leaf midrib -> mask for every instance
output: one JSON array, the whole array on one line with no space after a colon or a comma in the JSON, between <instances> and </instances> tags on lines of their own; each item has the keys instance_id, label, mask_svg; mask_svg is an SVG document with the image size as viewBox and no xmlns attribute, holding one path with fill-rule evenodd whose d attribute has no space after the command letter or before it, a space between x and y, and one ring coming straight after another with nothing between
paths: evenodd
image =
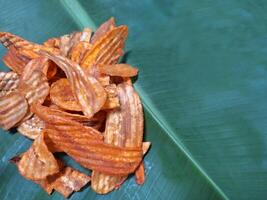
<instances>
[{"instance_id":1,"label":"leaf midrib","mask_svg":"<svg viewBox=\"0 0 267 200\"><path fill-rule=\"evenodd\" d=\"M142 100L142 105L143 103L144 108L157 123L171 139L176 145L179 149L181 151L203 176L207 181L214 189L216 191L220 194L222 198L227 200L229 199L222 189L218 186L201 166L194 158L190 152L188 148L185 147L179 138L171 127L162 115L154 105L152 101L141 88L138 83L135 83L135 88L138 92ZM97 27L92 19L88 14L83 8L78 1L68 0L60 0L60 1L64 8L70 15L74 20L74 21L81 29L85 27L90 27L95 30Z\"/></svg>"}]
</instances>

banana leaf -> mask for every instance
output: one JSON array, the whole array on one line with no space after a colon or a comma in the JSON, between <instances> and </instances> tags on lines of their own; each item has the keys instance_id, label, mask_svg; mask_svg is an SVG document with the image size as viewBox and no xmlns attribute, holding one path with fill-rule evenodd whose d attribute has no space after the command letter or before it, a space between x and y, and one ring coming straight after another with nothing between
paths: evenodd
<instances>
[{"instance_id":1,"label":"banana leaf","mask_svg":"<svg viewBox=\"0 0 267 200\"><path fill-rule=\"evenodd\" d=\"M45 0L0 0L0 30L12 32L32 41L43 42L48 38L62 35L88 26L95 28L112 15L116 18L118 24L125 24L129 26L129 37L127 42L126 55L123 61L139 68L139 76L134 86L141 95L145 111L146 140L152 142L152 147L145 159L147 179L143 187L135 184L134 177L130 177L120 189L106 195L97 195L88 187L72 195L70 199L182 199L196 200L207 199L266 199L267 193L267 26L267 2L262 0L250 1L226 0L222 1L198 0L145 0L141 1L97 0L53 0L49 1ZM28 148L31 142L15 132L9 133L0 130L0 200L64 199L56 192L50 197L36 185L20 176L15 166L9 163L10 158ZM63 156L66 161L84 171L84 169L71 160ZM4 55L5 49L0 46L0 56ZM7 70L1 62L1 70Z\"/></svg>"}]
</instances>

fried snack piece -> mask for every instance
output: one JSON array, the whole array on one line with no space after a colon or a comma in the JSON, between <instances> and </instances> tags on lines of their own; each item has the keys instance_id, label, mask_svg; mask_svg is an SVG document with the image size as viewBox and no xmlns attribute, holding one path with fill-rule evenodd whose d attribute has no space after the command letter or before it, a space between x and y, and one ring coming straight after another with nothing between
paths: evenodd
<instances>
[{"instance_id":1,"label":"fried snack piece","mask_svg":"<svg viewBox=\"0 0 267 200\"><path fill-rule=\"evenodd\" d=\"M4 44L2 45L9 49L10 48L13 46L14 47L23 55L27 56L32 59L38 57L39 57L39 51L41 50L49 52L58 53L60 52L55 48L50 47L33 43L26 40L16 35L6 32L0 32L0 43Z\"/></svg>"},{"instance_id":2,"label":"fried snack piece","mask_svg":"<svg viewBox=\"0 0 267 200\"><path fill-rule=\"evenodd\" d=\"M85 52L90 50L92 46L93 45L88 42L82 41L79 42L73 46L69 53L69 56L68 57L73 61L79 64L80 64L81 61L84 56Z\"/></svg>"},{"instance_id":3,"label":"fried snack piece","mask_svg":"<svg viewBox=\"0 0 267 200\"><path fill-rule=\"evenodd\" d=\"M126 26L118 26L120 27L115 27L110 30L96 42L94 44L90 50L86 52L81 64L82 67L90 69L91 68L95 65L102 64L111 64L110 62L119 56L117 55L122 53L121 52L121 51L124 46L125 41L128 35L128 27Z\"/></svg>"},{"instance_id":4,"label":"fried snack piece","mask_svg":"<svg viewBox=\"0 0 267 200\"><path fill-rule=\"evenodd\" d=\"M19 74L23 72L25 65L32 59L40 57L40 50L51 52L58 54L60 53L59 49L52 47L36 44L28 41L16 35L10 33L4 32L0 32L0 43L2 43L5 47L9 49L7 53L4 57L3 60L6 65ZM56 70L56 68L52 65L49 67L48 78L50 78L52 74L55 74Z\"/></svg>"},{"instance_id":5,"label":"fried snack piece","mask_svg":"<svg viewBox=\"0 0 267 200\"><path fill-rule=\"evenodd\" d=\"M51 85L50 94L51 101L56 105L62 108L67 110L78 111L82 111L80 104L78 102L72 92L71 87L68 80L66 78L62 78L55 82Z\"/></svg>"},{"instance_id":6,"label":"fried snack piece","mask_svg":"<svg viewBox=\"0 0 267 200\"><path fill-rule=\"evenodd\" d=\"M23 135L31 139L36 139L42 132L45 126L44 120L43 122L38 116L34 115L31 118L21 123L17 128L18 131Z\"/></svg>"},{"instance_id":7,"label":"fried snack piece","mask_svg":"<svg viewBox=\"0 0 267 200\"><path fill-rule=\"evenodd\" d=\"M50 90L50 97L52 102L56 105L66 110L78 111L82 111L80 104L77 102L75 97L72 92L70 85L67 79L63 78L53 83ZM108 109L112 109L118 107L119 107L119 100L117 94L117 88L115 84L111 84L104 87L104 88L107 94L107 98L105 103L101 109L103 110Z\"/></svg>"},{"instance_id":8,"label":"fried snack piece","mask_svg":"<svg viewBox=\"0 0 267 200\"><path fill-rule=\"evenodd\" d=\"M54 175L48 176L46 179L38 181L33 181L35 182L39 185L49 194L50 194L55 190L61 194L66 198L68 198L74 191L78 191L82 189L86 184L90 182L91 178L92 177L85 175L87 174L82 173L77 170L67 166L68 167L63 168L60 172Z\"/></svg>"},{"instance_id":9,"label":"fried snack piece","mask_svg":"<svg viewBox=\"0 0 267 200\"><path fill-rule=\"evenodd\" d=\"M107 94L107 99L103 107L102 108L103 110L108 109L113 109L119 107L120 105L118 96L117 87L115 84L110 84L104 87Z\"/></svg>"},{"instance_id":10,"label":"fried snack piece","mask_svg":"<svg viewBox=\"0 0 267 200\"><path fill-rule=\"evenodd\" d=\"M11 93L13 91L17 89L19 84L19 77L17 73L11 71L9 72L0 72L0 97L4 96Z\"/></svg>"},{"instance_id":11,"label":"fried snack piece","mask_svg":"<svg viewBox=\"0 0 267 200\"><path fill-rule=\"evenodd\" d=\"M101 65L101 63L98 67L98 68L100 72L101 73L112 76L128 77L132 77L137 75L138 71L138 69L131 66L127 64L123 64L105 65Z\"/></svg>"},{"instance_id":12,"label":"fried snack piece","mask_svg":"<svg viewBox=\"0 0 267 200\"><path fill-rule=\"evenodd\" d=\"M61 47L59 47L60 43L60 38L50 38L42 44L44 44L45 45L43 46L50 47L58 49Z\"/></svg>"},{"instance_id":13,"label":"fried snack piece","mask_svg":"<svg viewBox=\"0 0 267 200\"><path fill-rule=\"evenodd\" d=\"M52 183L53 189L60 193L66 198L70 196L74 191L78 191L88 183L91 179L91 177L76 170L70 167L67 167L63 169L58 178Z\"/></svg>"},{"instance_id":14,"label":"fried snack piece","mask_svg":"<svg viewBox=\"0 0 267 200\"><path fill-rule=\"evenodd\" d=\"M143 112L141 103L140 99L138 95L133 88L133 87L127 84L119 84L118 87L118 93L120 101L120 109L115 109L110 112L107 117L106 124L106 129L104 133L104 141L108 144L121 147L141 147L143 138ZM110 176L93 170L92 177L92 181L91 185L93 190L101 194L105 194L115 189L118 184L122 182L128 176Z\"/></svg>"},{"instance_id":15,"label":"fried snack piece","mask_svg":"<svg viewBox=\"0 0 267 200\"><path fill-rule=\"evenodd\" d=\"M32 180L36 183L42 187L49 195L55 190L60 193L66 198L68 198L74 191L78 191L84 187L91 179L91 177L73 168L68 166L64 166L63 162L59 160L57 160L58 165L60 170L59 172L52 175L50 175L43 179L39 180ZM22 155L14 157L10 161L13 163L17 166L18 166L21 159Z\"/></svg>"},{"instance_id":16,"label":"fried snack piece","mask_svg":"<svg viewBox=\"0 0 267 200\"><path fill-rule=\"evenodd\" d=\"M83 166L87 168L96 170L110 174L128 174L134 172L137 167L140 163L142 159L142 147L123 148L112 146L104 143L102 137L101 133L91 127L87 127L83 126L79 123L62 116L53 110L53 109L42 106L40 104L36 104L32 107L32 111L36 114L43 120L46 122L46 130L50 139L61 149L79 163Z\"/></svg>"},{"instance_id":17,"label":"fried snack piece","mask_svg":"<svg viewBox=\"0 0 267 200\"><path fill-rule=\"evenodd\" d=\"M20 79L19 88L19 89L23 95L24 94L30 105L34 102L37 101L43 103L45 99L49 93L49 86L48 81L46 77L42 71L45 68L47 60L46 58L38 58L31 60L25 67Z\"/></svg>"},{"instance_id":18,"label":"fried snack piece","mask_svg":"<svg viewBox=\"0 0 267 200\"><path fill-rule=\"evenodd\" d=\"M87 75L79 65L64 57L57 55L53 55L49 53L44 52L44 55L56 63L65 73L71 86L72 91L75 96L76 99L79 103L83 112L86 116L90 118L91 117L101 109L105 102L107 97L107 95L104 89L98 81L93 77L89 75Z\"/></svg>"},{"instance_id":19,"label":"fried snack piece","mask_svg":"<svg viewBox=\"0 0 267 200\"><path fill-rule=\"evenodd\" d=\"M135 175L136 183L140 185L143 185L145 181L145 169L144 162L143 160L135 172ZM149 149L151 145L151 143L149 142L143 142L143 154L145 155Z\"/></svg>"},{"instance_id":20,"label":"fried snack piece","mask_svg":"<svg viewBox=\"0 0 267 200\"><path fill-rule=\"evenodd\" d=\"M11 128L21 121L24 117L26 114L28 110L28 105L27 101L23 95L21 93L14 91L7 95L0 97L0 126L5 130L7 130Z\"/></svg>"},{"instance_id":21,"label":"fried snack piece","mask_svg":"<svg viewBox=\"0 0 267 200\"><path fill-rule=\"evenodd\" d=\"M51 111L54 113L55 113L60 116L72 121L77 122L86 127L91 127L95 129L99 129L104 121L105 119L106 114L103 112L99 112L95 114L92 118L89 118L83 115L70 113L64 111L59 109L60 108L55 108L54 105L49 107L54 110Z\"/></svg>"},{"instance_id":22,"label":"fried snack piece","mask_svg":"<svg viewBox=\"0 0 267 200\"><path fill-rule=\"evenodd\" d=\"M44 139L45 135L41 133L36 139L33 143L29 150L28 150L24 153L23 154L18 164L18 169L21 174L21 175L30 180L41 180L46 178L47 176L55 174L60 171L59 170L59 166L57 161L49 150L45 143Z\"/></svg>"},{"instance_id":23,"label":"fried snack piece","mask_svg":"<svg viewBox=\"0 0 267 200\"><path fill-rule=\"evenodd\" d=\"M88 42L89 43L91 37L92 31L91 29L87 28L86 28L81 32L76 32L62 36L60 37L59 42L59 46L61 54L61 55L66 56L68 57L71 50L75 45L82 41L84 42Z\"/></svg>"},{"instance_id":24,"label":"fried snack piece","mask_svg":"<svg viewBox=\"0 0 267 200\"><path fill-rule=\"evenodd\" d=\"M7 66L15 72L19 74L21 74L25 66L31 59L19 53L19 51L13 46L12 45L2 59L6 66Z\"/></svg>"},{"instance_id":25,"label":"fried snack piece","mask_svg":"<svg viewBox=\"0 0 267 200\"><path fill-rule=\"evenodd\" d=\"M92 38L91 39L91 44L94 44L95 43L101 38L110 30L115 27L115 21L114 17L111 17L111 18L99 26L99 27L95 32Z\"/></svg>"},{"instance_id":26,"label":"fried snack piece","mask_svg":"<svg viewBox=\"0 0 267 200\"><path fill-rule=\"evenodd\" d=\"M136 183L140 185L143 185L145 181L145 171L144 162L141 162L141 163L135 172L135 175Z\"/></svg>"}]
</instances>

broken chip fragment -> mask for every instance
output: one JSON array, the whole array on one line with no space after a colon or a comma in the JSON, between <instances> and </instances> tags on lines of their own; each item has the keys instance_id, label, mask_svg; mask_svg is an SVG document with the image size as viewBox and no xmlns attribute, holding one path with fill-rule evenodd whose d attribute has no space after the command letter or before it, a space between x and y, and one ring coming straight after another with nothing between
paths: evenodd
<instances>
[{"instance_id":1,"label":"broken chip fragment","mask_svg":"<svg viewBox=\"0 0 267 200\"><path fill-rule=\"evenodd\" d=\"M90 182L93 190L99 194L105 194L119 188L131 173L136 176L136 183L142 185L145 181L145 167L143 158L150 146L150 142L143 142L143 111L140 98L131 81L131 77L137 76L138 69L128 64L118 63L124 52L125 41L128 35L128 27L124 25L116 26L114 17L105 22L93 33L92 29L88 28L59 37L49 38L42 44L31 42L11 33L0 32L0 42L8 49L3 58L4 63L10 68L11 72L0 72L0 126L6 130L16 127L21 134L33 140L32 144L28 150L22 152L11 160L18 168L19 173L25 178L34 182L50 194L55 190L67 198L74 192L78 191ZM82 166L92 171L91 175L83 173L74 168L65 165L57 156L57 151L66 154Z\"/></svg>"}]
</instances>

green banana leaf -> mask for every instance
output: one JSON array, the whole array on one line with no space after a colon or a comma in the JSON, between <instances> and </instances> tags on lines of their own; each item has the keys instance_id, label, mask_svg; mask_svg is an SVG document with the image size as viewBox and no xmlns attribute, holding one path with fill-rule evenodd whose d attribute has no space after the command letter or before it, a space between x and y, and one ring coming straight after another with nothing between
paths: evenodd
<instances>
[{"instance_id":1,"label":"green banana leaf","mask_svg":"<svg viewBox=\"0 0 267 200\"><path fill-rule=\"evenodd\" d=\"M0 0L0 30L12 32L32 41L43 42L48 38L68 33L87 26L95 28L112 15L116 18L118 24L125 24L129 26L129 36L124 61L140 69L135 86L141 96L145 110L146 140L152 142L152 147L145 159L147 179L143 186L136 185L133 177L129 178L120 189L107 195L97 195L88 187L71 196L71 200L82 199L187 199L191 200L212 199L267 199L267 193L267 11L267 1L261 0L213 0L175 0L145 0L141 1L97 0L85 1L65 0ZM0 200L65 199L56 192L49 196L35 184L26 180L20 175L15 166L9 163L10 158L28 148L32 142L16 133L8 133L1 130L0 137ZM71 160L63 156L66 161L84 171L86 171ZM0 56L4 55L5 49L0 46ZM1 70L7 70L2 63Z\"/></svg>"}]
</instances>

